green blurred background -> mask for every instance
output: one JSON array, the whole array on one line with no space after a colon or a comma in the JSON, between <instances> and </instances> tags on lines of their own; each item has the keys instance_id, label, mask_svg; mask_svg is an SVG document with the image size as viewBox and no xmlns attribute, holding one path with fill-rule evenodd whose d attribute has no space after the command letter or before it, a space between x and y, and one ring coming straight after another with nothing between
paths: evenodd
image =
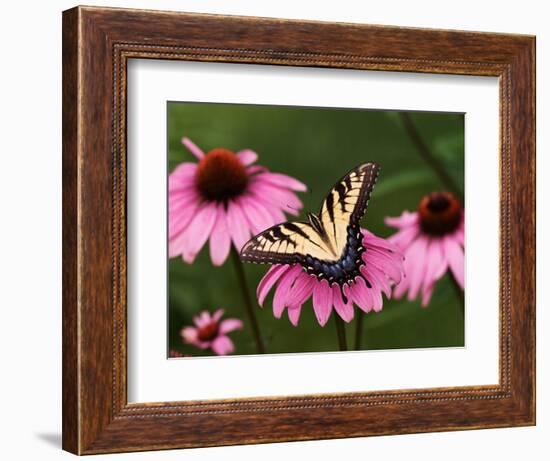
<instances>
[{"instance_id":1,"label":"green blurred background","mask_svg":"<svg viewBox=\"0 0 550 461\"><path fill-rule=\"evenodd\" d=\"M308 186L308 192L299 195L304 203L302 218L307 211L317 211L326 193L342 175L361 162L374 161L381 165L381 172L362 225L378 235L387 237L396 231L384 225L384 216L399 216L403 210L415 210L422 196L432 191L445 189L436 175L425 163L405 129L399 114L395 111L169 102L167 107L169 171L173 170L179 162L196 160L181 144L181 137L187 136L206 152L217 147L224 147L234 151L249 148L259 153L258 163L274 171L294 176ZM211 264L206 244L193 265L188 265L179 258L169 259L169 349L194 356L212 354L182 343L179 332L183 326L192 324L192 316L200 311L224 308L226 316L241 318L245 324L244 330L230 333L238 355L256 353L231 257L218 269ZM463 307L448 275L437 284L429 307L422 308L419 302L385 300L381 313L369 313L364 317L362 349L385 349L464 346L464 322ZM314 316L310 300L304 305L298 327L293 327L285 314L278 320L272 315L271 294L256 312L268 353L331 351L339 349L333 315L325 327L320 327ZM444 113L408 112L417 131L431 151L441 162L460 188L464 191L464 114ZM262 265L246 264L245 270L252 295L267 268ZM355 319L346 326L349 347L353 347L357 315L360 311L356 309Z\"/></svg>"}]
</instances>

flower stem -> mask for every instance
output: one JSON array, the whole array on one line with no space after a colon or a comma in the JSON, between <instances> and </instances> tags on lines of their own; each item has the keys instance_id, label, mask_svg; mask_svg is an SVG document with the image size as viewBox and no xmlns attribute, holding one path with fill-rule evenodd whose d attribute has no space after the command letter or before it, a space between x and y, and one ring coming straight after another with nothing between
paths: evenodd
<instances>
[{"instance_id":1,"label":"flower stem","mask_svg":"<svg viewBox=\"0 0 550 461\"><path fill-rule=\"evenodd\" d=\"M355 337L355 342L354 349L357 350L361 350L361 343L363 331L364 318L366 314L362 311L358 311L357 316L356 326Z\"/></svg>"},{"instance_id":2,"label":"flower stem","mask_svg":"<svg viewBox=\"0 0 550 461\"><path fill-rule=\"evenodd\" d=\"M418 153L423 159L433 170L447 189L458 197L462 197L462 192L451 176L447 172L444 166L430 150L422 138L419 132L415 126L410 116L407 112L398 112L400 119L408 135L414 144Z\"/></svg>"},{"instance_id":3,"label":"flower stem","mask_svg":"<svg viewBox=\"0 0 550 461\"><path fill-rule=\"evenodd\" d=\"M337 313L335 313L334 316L337 334L338 338L339 350L342 351L347 351L347 341L346 336L345 325L342 319L341 319Z\"/></svg>"},{"instance_id":4,"label":"flower stem","mask_svg":"<svg viewBox=\"0 0 550 461\"><path fill-rule=\"evenodd\" d=\"M260 331L255 313L255 307L252 302L244 270L243 264L236 249L232 245L231 252L232 258L242 294L244 303L247 313L256 347L259 354L265 353L265 346Z\"/></svg>"}]
</instances>

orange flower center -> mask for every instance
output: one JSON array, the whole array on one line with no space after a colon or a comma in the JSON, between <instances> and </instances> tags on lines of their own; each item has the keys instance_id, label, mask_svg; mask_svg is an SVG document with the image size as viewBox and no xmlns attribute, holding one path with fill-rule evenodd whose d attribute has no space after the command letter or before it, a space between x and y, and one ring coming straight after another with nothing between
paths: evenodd
<instances>
[{"instance_id":1,"label":"orange flower center","mask_svg":"<svg viewBox=\"0 0 550 461\"><path fill-rule=\"evenodd\" d=\"M211 200L224 201L239 195L244 191L248 183L248 175L245 167L238 158L232 151L221 148L216 148L207 153L199 162L196 180L197 185L201 193L206 199Z\"/></svg>"},{"instance_id":2,"label":"orange flower center","mask_svg":"<svg viewBox=\"0 0 550 461\"><path fill-rule=\"evenodd\" d=\"M210 341L214 339L218 334L218 330L219 330L217 322L213 321L212 322L198 329L198 339L201 341Z\"/></svg>"},{"instance_id":3,"label":"orange flower center","mask_svg":"<svg viewBox=\"0 0 550 461\"><path fill-rule=\"evenodd\" d=\"M420 224L423 231L429 234L441 236L455 231L459 224L462 216L462 209L460 203L453 194L446 192L434 192L424 197L419 204L418 211L420 218Z\"/></svg>"}]
</instances>

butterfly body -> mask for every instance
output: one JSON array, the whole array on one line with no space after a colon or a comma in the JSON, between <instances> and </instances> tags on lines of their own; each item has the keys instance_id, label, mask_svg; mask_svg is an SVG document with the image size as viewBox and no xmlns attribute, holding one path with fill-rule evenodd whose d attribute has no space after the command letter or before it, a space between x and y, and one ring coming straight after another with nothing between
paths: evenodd
<instances>
[{"instance_id":1,"label":"butterfly body","mask_svg":"<svg viewBox=\"0 0 550 461\"><path fill-rule=\"evenodd\" d=\"M356 276L360 275L360 269L363 264L362 258L362 254L365 250L361 242L361 234L358 228L350 227L348 231L347 244L338 260L334 261L319 259L308 254L300 262L306 272L315 276L320 280L325 279L331 284L336 283L341 284L351 282Z\"/></svg>"},{"instance_id":2,"label":"butterfly body","mask_svg":"<svg viewBox=\"0 0 550 461\"><path fill-rule=\"evenodd\" d=\"M300 264L305 272L320 279L327 280L330 285L337 284L341 287L345 284L353 281L360 273L360 269L364 264L362 256L365 249L362 243L362 234L360 228L360 221L366 210L371 193L379 173L379 166L374 163L366 163L357 166L340 179L327 195L318 214L308 213L308 222L285 222L272 227L255 236L244 245L241 251L241 259L246 262L276 264Z\"/></svg>"}]
</instances>

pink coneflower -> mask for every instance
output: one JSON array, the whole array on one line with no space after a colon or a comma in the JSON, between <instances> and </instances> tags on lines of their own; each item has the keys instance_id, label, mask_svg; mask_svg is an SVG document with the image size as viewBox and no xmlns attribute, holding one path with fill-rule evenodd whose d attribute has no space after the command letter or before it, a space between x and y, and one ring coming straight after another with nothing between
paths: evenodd
<instances>
[{"instance_id":1,"label":"pink coneflower","mask_svg":"<svg viewBox=\"0 0 550 461\"><path fill-rule=\"evenodd\" d=\"M298 323L302 306L312 296L314 312L320 325L324 326L330 317L333 307L337 314L346 322L350 322L354 316L354 304L367 313L372 311L379 312L383 306L382 292L390 298L392 284L400 282L403 274L402 255L397 248L386 240L376 236L365 229L361 229L362 240L361 244L363 249L361 255L362 265L358 268L352 281L343 283L335 282L329 283L326 278L320 278L307 272L300 264L272 266L262 279L257 288L258 301L261 306L270 290L276 285L273 301L273 310L275 318L280 318L285 308L288 308L288 318L295 327ZM347 269L343 266L326 268L329 271L338 269L344 273Z\"/></svg>"},{"instance_id":2,"label":"pink coneflower","mask_svg":"<svg viewBox=\"0 0 550 461\"><path fill-rule=\"evenodd\" d=\"M182 138L182 144L198 159L198 163L186 162L177 166L169 176L169 258L181 255L185 262L192 263L208 239L210 239L210 257L214 265L218 266L223 264L227 258L232 242L238 252L251 236L285 220L285 212L296 216L303 205L294 191L306 191L306 185L287 175L271 172L266 168L254 164L259 156L249 148L235 153L223 148L217 148L205 153L188 138Z\"/></svg>"},{"instance_id":3,"label":"pink coneflower","mask_svg":"<svg viewBox=\"0 0 550 461\"><path fill-rule=\"evenodd\" d=\"M431 298L435 284L449 269L460 288L464 289L464 214L460 203L453 194L446 192L433 192L422 199L416 212L404 211L400 217L389 217L385 219L386 224L400 230L388 239L404 252L405 258L404 264L406 276L394 290L394 297L401 298L408 290L408 299L413 301L420 293L422 300L422 306L426 307Z\"/></svg>"},{"instance_id":4,"label":"pink coneflower","mask_svg":"<svg viewBox=\"0 0 550 461\"><path fill-rule=\"evenodd\" d=\"M228 318L221 321L220 320L224 313L223 309L218 309L212 316L208 311L204 311L193 318L194 326L187 326L183 328L180 333L184 342L195 346L203 350L211 348L216 355L226 355L234 351L234 344L226 334L230 332L244 327L240 319Z\"/></svg>"}]
</instances>

